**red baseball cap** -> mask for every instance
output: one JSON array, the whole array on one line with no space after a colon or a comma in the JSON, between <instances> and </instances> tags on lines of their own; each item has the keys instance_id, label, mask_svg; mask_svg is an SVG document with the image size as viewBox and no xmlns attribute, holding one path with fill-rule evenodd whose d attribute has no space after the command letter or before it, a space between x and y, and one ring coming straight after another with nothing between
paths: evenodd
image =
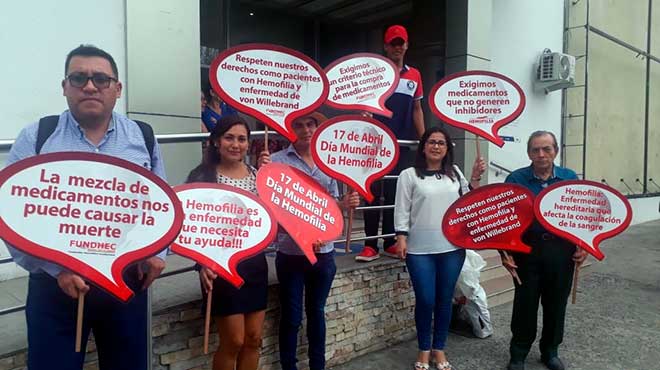
<instances>
[{"instance_id":1,"label":"red baseball cap","mask_svg":"<svg viewBox=\"0 0 660 370\"><path fill-rule=\"evenodd\" d=\"M407 31L404 26L398 25L393 25L388 28L385 33L384 38L384 42L387 44L391 43L394 39L399 38L403 39L405 41L403 42L408 42L408 36Z\"/></svg>"}]
</instances>

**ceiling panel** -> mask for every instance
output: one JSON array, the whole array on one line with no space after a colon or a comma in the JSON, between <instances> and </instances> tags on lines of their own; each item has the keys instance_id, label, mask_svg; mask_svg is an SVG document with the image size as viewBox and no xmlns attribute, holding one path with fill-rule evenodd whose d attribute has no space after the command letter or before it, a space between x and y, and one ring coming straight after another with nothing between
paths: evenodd
<instances>
[{"instance_id":1,"label":"ceiling panel","mask_svg":"<svg viewBox=\"0 0 660 370\"><path fill-rule=\"evenodd\" d=\"M412 11L412 0L391 0L387 1L377 0L242 0L241 5L252 5L282 10L293 14L318 18L323 21L353 23L359 23L364 24L379 21L397 16Z\"/></svg>"}]
</instances>

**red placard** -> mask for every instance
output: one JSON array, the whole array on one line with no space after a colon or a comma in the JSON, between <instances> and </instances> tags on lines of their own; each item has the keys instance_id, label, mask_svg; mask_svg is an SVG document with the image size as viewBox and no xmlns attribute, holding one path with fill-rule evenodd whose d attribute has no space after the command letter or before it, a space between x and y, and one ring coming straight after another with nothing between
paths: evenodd
<instances>
[{"instance_id":1,"label":"red placard","mask_svg":"<svg viewBox=\"0 0 660 370\"><path fill-rule=\"evenodd\" d=\"M503 147L504 141L498 135L498 130L503 126L515 120L524 110L526 99L523 91L517 83L503 75L488 71L473 70L451 74L438 82L432 88L429 101L431 111L444 122L468 131L485 138L498 146Z\"/></svg>"},{"instance_id":2,"label":"red placard","mask_svg":"<svg viewBox=\"0 0 660 370\"><path fill-rule=\"evenodd\" d=\"M397 140L393 133L382 123L372 118L353 115L354 116L339 116L326 121L315 132L312 138L311 149L314 161L325 174L340 180L353 188L369 202L373 201L374 196L371 192L371 184L391 171L396 165L399 154L399 148Z\"/></svg>"},{"instance_id":3,"label":"red placard","mask_svg":"<svg viewBox=\"0 0 660 370\"><path fill-rule=\"evenodd\" d=\"M328 81L324 72L316 62L300 52L277 45L265 44L245 44L228 49L219 54L211 64L209 75L210 82L214 90L222 99L233 107L264 122L292 142L297 138L291 128L292 122L297 118L312 112L324 103L328 95Z\"/></svg>"},{"instance_id":4,"label":"red placard","mask_svg":"<svg viewBox=\"0 0 660 370\"><path fill-rule=\"evenodd\" d=\"M141 166L110 156L84 152L61 152L34 156L12 164L0 172L0 202L4 205L0 210L0 235L7 243L24 252L44 260L55 263L83 277L123 301L127 301L133 293L122 279L122 271L130 264L154 255L166 248L178 234L184 218L179 200L166 182Z\"/></svg>"},{"instance_id":5,"label":"red placard","mask_svg":"<svg viewBox=\"0 0 660 370\"><path fill-rule=\"evenodd\" d=\"M181 202L185 216L181 232L176 239L171 248L173 252L187 257L212 270L236 287L240 287L244 281L237 271L237 266L241 261L257 254L267 247L277 234L277 224L268 209L257 196L238 188L226 185L207 183L191 183L174 187Z\"/></svg>"},{"instance_id":6,"label":"red placard","mask_svg":"<svg viewBox=\"0 0 660 370\"><path fill-rule=\"evenodd\" d=\"M317 260L313 250L313 243L318 241L325 242L332 241L341 234L344 226L342 213L335 199L312 178L296 168L279 163L271 163L260 168L257 174L257 189L260 197L269 208L279 223L292 238L311 263L315 264Z\"/></svg>"},{"instance_id":7,"label":"red placard","mask_svg":"<svg viewBox=\"0 0 660 370\"><path fill-rule=\"evenodd\" d=\"M399 75L396 65L389 59L377 54L369 53L356 53L338 59L325 68L329 83L330 91L326 104L336 109L353 110L362 110L388 117L392 117L392 112L385 107L385 102L395 91L399 82Z\"/></svg>"},{"instance_id":8,"label":"red placard","mask_svg":"<svg viewBox=\"0 0 660 370\"><path fill-rule=\"evenodd\" d=\"M545 189L537 196L534 206L534 210L536 217L544 228L561 237L571 241L601 261L605 256L599 248L600 242L619 234L629 226L632 219L632 209L627 199L613 188L597 182L582 180L558 182Z\"/></svg>"},{"instance_id":9,"label":"red placard","mask_svg":"<svg viewBox=\"0 0 660 370\"><path fill-rule=\"evenodd\" d=\"M533 206L535 197L531 191L520 185L504 183L487 185L471 191L457 200L450 206L442 220L442 229L445 236L453 245L468 249L494 249L526 253L531 252L531 247L522 242L521 236L533 222L534 218Z\"/></svg>"}]
</instances>

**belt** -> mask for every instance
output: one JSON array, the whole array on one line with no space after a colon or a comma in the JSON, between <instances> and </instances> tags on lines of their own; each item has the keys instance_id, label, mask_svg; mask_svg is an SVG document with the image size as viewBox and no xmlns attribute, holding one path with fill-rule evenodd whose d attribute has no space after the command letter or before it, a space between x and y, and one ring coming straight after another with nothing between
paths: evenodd
<instances>
[{"instance_id":1,"label":"belt","mask_svg":"<svg viewBox=\"0 0 660 370\"><path fill-rule=\"evenodd\" d=\"M557 238L555 235L548 233L542 233L540 236L541 239L545 241L549 240L553 240Z\"/></svg>"},{"instance_id":2,"label":"belt","mask_svg":"<svg viewBox=\"0 0 660 370\"><path fill-rule=\"evenodd\" d=\"M558 239L558 237L553 234L545 232L541 232L543 233L530 233L529 232L528 237L533 240L539 240L546 241Z\"/></svg>"}]
</instances>

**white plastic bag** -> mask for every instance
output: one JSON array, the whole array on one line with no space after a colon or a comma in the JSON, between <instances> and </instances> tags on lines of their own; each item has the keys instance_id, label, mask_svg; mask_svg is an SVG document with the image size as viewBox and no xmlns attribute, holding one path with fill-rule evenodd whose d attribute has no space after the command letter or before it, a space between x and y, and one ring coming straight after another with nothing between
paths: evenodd
<instances>
[{"instance_id":1,"label":"white plastic bag","mask_svg":"<svg viewBox=\"0 0 660 370\"><path fill-rule=\"evenodd\" d=\"M466 303L460 305L460 310L458 314L459 319L463 320L468 322L472 328L474 335L479 338L485 338L492 335L493 331L489 313L486 294L479 281L480 276L480 272L486 265L484 259L477 253L471 250L466 250L466 258L455 288L454 297L459 302L463 301Z\"/></svg>"}]
</instances>

